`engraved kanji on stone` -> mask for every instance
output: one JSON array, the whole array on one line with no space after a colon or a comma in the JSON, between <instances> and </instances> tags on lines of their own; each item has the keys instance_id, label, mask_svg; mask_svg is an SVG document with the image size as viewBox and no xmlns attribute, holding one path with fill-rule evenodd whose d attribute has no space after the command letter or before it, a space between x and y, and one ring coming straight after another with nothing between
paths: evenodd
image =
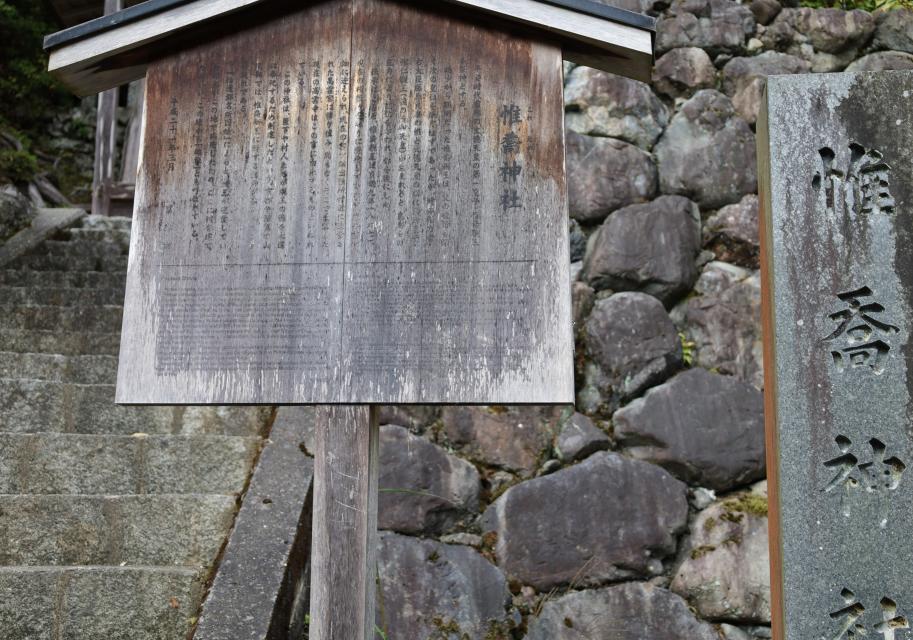
<instances>
[{"instance_id":1,"label":"engraved kanji on stone","mask_svg":"<svg viewBox=\"0 0 913 640\"><path fill-rule=\"evenodd\" d=\"M522 165L515 160L506 162L500 167L499 172L502 180L506 181L510 180L515 182L519 176L522 170Z\"/></svg>"},{"instance_id":2,"label":"engraved kanji on stone","mask_svg":"<svg viewBox=\"0 0 913 640\"><path fill-rule=\"evenodd\" d=\"M522 109L517 105L512 103L508 104L502 105L500 112L500 120L503 125L510 126L522 122Z\"/></svg>"},{"instance_id":3,"label":"engraved kanji on stone","mask_svg":"<svg viewBox=\"0 0 913 640\"><path fill-rule=\"evenodd\" d=\"M816 172L812 180L813 187L824 195L826 212L831 215L839 214L878 213L893 214L895 209L895 201L890 190L890 167L883 159L882 153L875 149L868 149L854 141L849 145L850 159L845 172L835 166L836 153L830 148L825 146L819 150L820 169Z\"/></svg>"},{"instance_id":4,"label":"engraved kanji on stone","mask_svg":"<svg viewBox=\"0 0 913 640\"><path fill-rule=\"evenodd\" d=\"M844 600L844 607L829 613L831 619L840 621L840 627L836 634L831 636L831 640L852 639L867 635L867 631L863 625L857 622L862 616L865 611L865 607L857 600L855 595L851 590L844 588L841 592L841 596Z\"/></svg>"},{"instance_id":5,"label":"engraved kanji on stone","mask_svg":"<svg viewBox=\"0 0 913 640\"><path fill-rule=\"evenodd\" d=\"M905 616L897 615L897 607L896 602L889 598L885 597L879 602L882 610L883 621L874 626L874 630L883 636L884 640L896 640L895 631L909 628L908 622Z\"/></svg>"},{"instance_id":6,"label":"engraved kanji on stone","mask_svg":"<svg viewBox=\"0 0 913 640\"><path fill-rule=\"evenodd\" d=\"M847 307L827 316L838 325L832 333L822 339L826 342L835 342L839 341L843 344L832 346L831 354L839 372L849 368L868 367L877 374L884 370L884 358L890 350L888 339L899 331L898 327L875 317L885 311L884 307L876 301L864 301L873 295L870 287L863 287L841 293L837 296Z\"/></svg>"},{"instance_id":7,"label":"engraved kanji on stone","mask_svg":"<svg viewBox=\"0 0 913 640\"><path fill-rule=\"evenodd\" d=\"M835 442L841 454L824 462L824 467L835 470L836 474L822 490L826 493L843 486L847 491L862 486L867 492L876 493L896 490L899 485L906 466L897 456L886 457L887 446L877 438L871 438L868 443L872 451L870 460L860 463L858 457L852 452L852 441L844 435L837 435Z\"/></svg>"}]
</instances>

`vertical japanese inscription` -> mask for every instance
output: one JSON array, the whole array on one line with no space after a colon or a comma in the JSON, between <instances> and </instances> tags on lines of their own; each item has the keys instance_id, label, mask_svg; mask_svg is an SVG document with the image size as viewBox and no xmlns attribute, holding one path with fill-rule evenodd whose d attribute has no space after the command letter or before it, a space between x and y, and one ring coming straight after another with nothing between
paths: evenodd
<instances>
[{"instance_id":1,"label":"vertical japanese inscription","mask_svg":"<svg viewBox=\"0 0 913 640\"><path fill-rule=\"evenodd\" d=\"M913 164L909 151L913 136L903 124L913 114L907 98L913 90L913 75L905 73L843 75L824 78L770 78L765 117L759 118L760 159L765 237L765 300L773 330L764 332L771 349L765 354L769 439L775 456L769 468L779 532L772 545L773 558L783 553L772 574L774 634L790 640L880 637L899 640L911 637L907 618L913 597L905 566L913 552L910 531L913 493L905 472L913 451L910 437L913 421L910 362L910 321L913 302L913 266L907 246L911 231L909 190L913 180Z\"/></svg>"},{"instance_id":2,"label":"vertical japanese inscription","mask_svg":"<svg viewBox=\"0 0 913 640\"><path fill-rule=\"evenodd\" d=\"M573 399L563 163L560 53L557 48L463 22L459 16L367 0L336 1L291 13L159 63L150 72L150 103L145 162L151 178L137 203L139 227L154 219L159 237L142 245L132 270L124 343L155 377L152 385L122 368L119 398L132 401L207 402L549 402ZM393 31L425 35L389 42ZM141 293L135 282L149 282Z\"/></svg>"}]
</instances>

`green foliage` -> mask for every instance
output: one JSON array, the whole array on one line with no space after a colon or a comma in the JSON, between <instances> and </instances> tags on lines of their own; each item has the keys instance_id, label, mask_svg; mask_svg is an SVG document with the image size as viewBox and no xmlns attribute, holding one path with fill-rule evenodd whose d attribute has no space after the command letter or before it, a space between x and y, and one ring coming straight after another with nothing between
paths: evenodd
<instances>
[{"instance_id":1,"label":"green foliage","mask_svg":"<svg viewBox=\"0 0 913 640\"><path fill-rule=\"evenodd\" d=\"M72 108L78 101L47 73L47 58L43 50L43 36L60 29L53 21L44 3L33 0L0 0L0 104L2 108L1 118L27 135L37 133L50 122L53 115L66 108Z\"/></svg>"},{"instance_id":2,"label":"green foliage","mask_svg":"<svg viewBox=\"0 0 913 640\"><path fill-rule=\"evenodd\" d=\"M696 346L696 342L688 340L684 333L680 332L678 335L682 346L682 356L684 364L688 367L692 366L694 357L694 350Z\"/></svg>"},{"instance_id":3,"label":"green foliage","mask_svg":"<svg viewBox=\"0 0 913 640\"><path fill-rule=\"evenodd\" d=\"M913 0L800 0L800 5L805 7L818 8L835 8L847 10L859 9L871 12L879 10L909 9L913 9Z\"/></svg>"},{"instance_id":4,"label":"green foliage","mask_svg":"<svg viewBox=\"0 0 913 640\"><path fill-rule=\"evenodd\" d=\"M37 158L26 150L0 149L0 175L4 176L15 182L23 182L28 180L38 172L38 163Z\"/></svg>"}]
</instances>

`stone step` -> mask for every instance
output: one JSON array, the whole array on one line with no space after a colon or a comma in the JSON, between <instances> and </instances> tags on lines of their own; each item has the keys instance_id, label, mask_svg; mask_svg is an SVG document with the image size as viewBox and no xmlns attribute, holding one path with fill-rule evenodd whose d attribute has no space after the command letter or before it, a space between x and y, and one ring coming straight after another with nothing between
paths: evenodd
<instances>
[{"instance_id":1,"label":"stone step","mask_svg":"<svg viewBox=\"0 0 913 640\"><path fill-rule=\"evenodd\" d=\"M113 385L84 385L40 380L0 379L0 432L30 433L41 432L130 435L135 433L189 435L259 436L271 412L269 407L221 407L121 406L114 404L115 389Z\"/></svg>"},{"instance_id":2,"label":"stone step","mask_svg":"<svg viewBox=\"0 0 913 640\"><path fill-rule=\"evenodd\" d=\"M101 494L105 495L191 493L233 495L242 491L259 448L260 439L225 436L109 436L47 433L27 434L0 433L0 494Z\"/></svg>"},{"instance_id":3,"label":"stone step","mask_svg":"<svg viewBox=\"0 0 913 640\"><path fill-rule=\"evenodd\" d=\"M106 272L125 271L127 267L127 255L118 255L97 257L87 256L71 256L49 255L45 253L21 256L14 261L11 266L15 268L26 269L38 271L101 271Z\"/></svg>"},{"instance_id":4,"label":"stone step","mask_svg":"<svg viewBox=\"0 0 913 640\"><path fill-rule=\"evenodd\" d=\"M84 239L74 239L70 240L47 240L31 251L29 255L39 255L100 258L126 255L125 251L117 244L109 242L102 242Z\"/></svg>"},{"instance_id":5,"label":"stone step","mask_svg":"<svg viewBox=\"0 0 913 640\"><path fill-rule=\"evenodd\" d=\"M237 505L235 497L224 495L184 495L126 496L44 495L0 495L0 538L5 541L0 550L0 566L27 565L122 565L207 566L214 561L232 524Z\"/></svg>"},{"instance_id":6,"label":"stone step","mask_svg":"<svg viewBox=\"0 0 913 640\"><path fill-rule=\"evenodd\" d=\"M0 567L0 636L6 640L182 640L188 635L201 600L206 577L204 569L177 567L72 567Z\"/></svg>"},{"instance_id":7,"label":"stone step","mask_svg":"<svg viewBox=\"0 0 913 640\"><path fill-rule=\"evenodd\" d=\"M122 305L125 297L124 287L110 288L82 288L77 291L68 287L10 287L0 286L0 299L5 305L28 306L93 306Z\"/></svg>"},{"instance_id":8,"label":"stone step","mask_svg":"<svg viewBox=\"0 0 913 640\"><path fill-rule=\"evenodd\" d=\"M110 355L115 356L119 354L120 340L120 333L96 333L64 331L9 329L0 329L0 350L22 353L46 353L68 355Z\"/></svg>"},{"instance_id":9,"label":"stone step","mask_svg":"<svg viewBox=\"0 0 913 640\"><path fill-rule=\"evenodd\" d=\"M73 306L69 307L47 306L21 306L1 304L0 309L0 329L52 330L67 331L85 331L103 333L120 333L122 321L122 306Z\"/></svg>"},{"instance_id":10,"label":"stone step","mask_svg":"<svg viewBox=\"0 0 913 640\"><path fill-rule=\"evenodd\" d=\"M0 286L51 288L100 288L125 290L126 282L126 272L70 271L33 271L22 269L6 269L0 271ZM73 296L78 297L79 291L74 291ZM5 304L4 298L0 298L0 304Z\"/></svg>"},{"instance_id":11,"label":"stone step","mask_svg":"<svg viewBox=\"0 0 913 640\"><path fill-rule=\"evenodd\" d=\"M129 229L115 229L83 228L76 227L63 230L56 236L61 239L78 241L83 240L87 241L111 243L121 247L124 252L129 248L130 234Z\"/></svg>"},{"instance_id":12,"label":"stone step","mask_svg":"<svg viewBox=\"0 0 913 640\"><path fill-rule=\"evenodd\" d=\"M13 379L19 378L73 383L87 385L112 385L116 383L118 362L116 356L104 355L91 355L73 356L39 353L24 353L0 351L0 378Z\"/></svg>"},{"instance_id":13,"label":"stone step","mask_svg":"<svg viewBox=\"0 0 913 640\"><path fill-rule=\"evenodd\" d=\"M104 216L91 214L80 219L75 228L99 230L130 230L132 225L132 218L124 216Z\"/></svg>"}]
</instances>

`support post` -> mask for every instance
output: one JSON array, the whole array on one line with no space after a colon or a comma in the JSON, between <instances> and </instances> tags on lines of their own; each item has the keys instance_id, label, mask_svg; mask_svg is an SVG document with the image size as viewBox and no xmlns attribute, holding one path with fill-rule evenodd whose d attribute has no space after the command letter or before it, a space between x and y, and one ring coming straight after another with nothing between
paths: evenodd
<instances>
[{"instance_id":1,"label":"support post","mask_svg":"<svg viewBox=\"0 0 913 640\"><path fill-rule=\"evenodd\" d=\"M116 150L116 117L119 88L114 88L98 94L98 103L95 142L95 153L91 210L93 214L102 215L110 215L110 192L114 179L114 165ZM105 16L114 13L122 8L122 0L105 0L104 7Z\"/></svg>"},{"instance_id":2,"label":"support post","mask_svg":"<svg viewBox=\"0 0 913 640\"><path fill-rule=\"evenodd\" d=\"M374 639L375 567L377 546L378 452L379 431L375 406L324 406L317 408L316 424L311 573L310 640L370 640Z\"/></svg>"}]
</instances>

